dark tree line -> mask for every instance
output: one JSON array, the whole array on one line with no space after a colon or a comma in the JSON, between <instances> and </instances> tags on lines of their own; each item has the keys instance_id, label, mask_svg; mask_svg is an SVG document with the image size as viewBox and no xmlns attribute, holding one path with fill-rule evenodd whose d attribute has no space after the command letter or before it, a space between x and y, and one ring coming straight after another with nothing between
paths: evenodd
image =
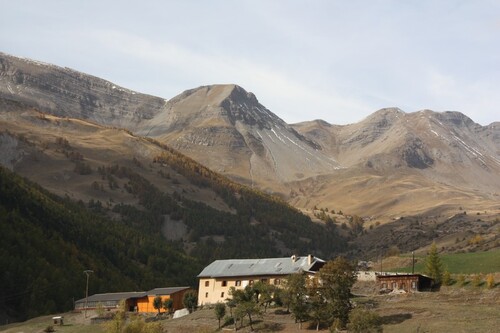
<instances>
[{"instance_id":1,"label":"dark tree line","mask_svg":"<svg viewBox=\"0 0 500 333\"><path fill-rule=\"evenodd\" d=\"M84 297L85 281L83 270L92 269L95 273L90 279L90 293L136 290L146 290L160 286L179 285L196 285L195 277L202 267L199 262L185 255L167 243L155 232L133 228L121 222L117 222L91 212L80 204L53 195L27 180L5 169L0 167L0 263L2 270L0 277L0 312L10 318L20 320L39 315L69 310L73 307L73 300Z\"/></svg>"}]
</instances>

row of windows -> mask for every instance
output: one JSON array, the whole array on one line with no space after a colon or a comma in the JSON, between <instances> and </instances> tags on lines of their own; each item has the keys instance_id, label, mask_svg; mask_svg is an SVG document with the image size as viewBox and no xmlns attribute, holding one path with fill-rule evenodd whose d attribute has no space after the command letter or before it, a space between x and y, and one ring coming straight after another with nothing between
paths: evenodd
<instances>
[{"instance_id":1,"label":"row of windows","mask_svg":"<svg viewBox=\"0 0 500 333\"><path fill-rule=\"evenodd\" d=\"M225 293L223 292L222 291L220 297L223 298L224 298ZM207 291L205 294L205 298L208 298L209 293Z\"/></svg>"},{"instance_id":2,"label":"row of windows","mask_svg":"<svg viewBox=\"0 0 500 333\"><path fill-rule=\"evenodd\" d=\"M281 279L278 278L273 280L274 285L280 285L281 283ZM224 287L228 286L228 282L227 280L223 280L222 282L221 280L221 286ZM240 286L242 285L242 281L240 280L236 280L234 285L236 286ZM269 283L269 280L264 278L259 280L263 283ZM254 284L254 281L259 281L257 280L249 280L248 283L250 286ZM209 287L210 283L211 282L207 280L206 282L205 280L205 287Z\"/></svg>"},{"instance_id":3,"label":"row of windows","mask_svg":"<svg viewBox=\"0 0 500 333\"><path fill-rule=\"evenodd\" d=\"M396 282L392 282L391 285L392 289L398 289L398 283ZM416 289L416 282L414 281L411 282L411 287L412 289ZM401 283L399 286L399 289L405 289L406 286L405 283ZM387 288L387 284L386 283L382 283L382 288Z\"/></svg>"}]
</instances>

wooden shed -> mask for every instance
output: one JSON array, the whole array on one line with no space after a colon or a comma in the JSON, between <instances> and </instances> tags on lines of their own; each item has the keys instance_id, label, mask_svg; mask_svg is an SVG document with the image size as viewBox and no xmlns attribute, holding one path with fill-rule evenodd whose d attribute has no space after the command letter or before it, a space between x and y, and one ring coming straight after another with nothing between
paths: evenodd
<instances>
[{"instance_id":1,"label":"wooden shed","mask_svg":"<svg viewBox=\"0 0 500 333\"><path fill-rule=\"evenodd\" d=\"M159 288L153 289L149 291L142 297L137 299L136 303L137 307L137 311L142 313L157 312L158 310L154 309L153 302L155 297L160 296L163 302L171 298L173 302L173 306L172 310L175 311L184 308L183 304L183 300L184 294L191 288L187 287L171 287L169 288ZM160 309L160 312L164 312L164 309Z\"/></svg>"},{"instance_id":2,"label":"wooden shed","mask_svg":"<svg viewBox=\"0 0 500 333\"><path fill-rule=\"evenodd\" d=\"M431 290L433 286L433 279L424 275L418 274L409 274L404 273L400 274L385 274L377 276L377 281L381 290L403 290L406 292L410 292Z\"/></svg>"}]
</instances>

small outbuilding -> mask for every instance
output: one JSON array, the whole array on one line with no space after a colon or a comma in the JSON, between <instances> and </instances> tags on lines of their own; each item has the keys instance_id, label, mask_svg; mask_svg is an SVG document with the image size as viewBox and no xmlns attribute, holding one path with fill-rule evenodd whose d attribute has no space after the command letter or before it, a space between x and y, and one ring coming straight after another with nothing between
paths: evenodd
<instances>
[{"instance_id":1,"label":"small outbuilding","mask_svg":"<svg viewBox=\"0 0 500 333\"><path fill-rule=\"evenodd\" d=\"M121 301L125 301L126 307L128 311L134 311L136 304L136 300L143 297L147 295L146 292L121 292L117 293L110 293L96 294L92 295L87 298L80 299L75 302L75 310L80 311L94 309L100 306L104 309L109 310L118 308Z\"/></svg>"},{"instance_id":2,"label":"small outbuilding","mask_svg":"<svg viewBox=\"0 0 500 333\"><path fill-rule=\"evenodd\" d=\"M433 279L425 275L417 274L395 273L397 274L382 274L377 276L377 281L381 290L401 290L407 292L423 291L427 291L431 290L434 284Z\"/></svg>"},{"instance_id":3,"label":"small outbuilding","mask_svg":"<svg viewBox=\"0 0 500 333\"><path fill-rule=\"evenodd\" d=\"M87 298L80 299L75 302L75 311L80 311L96 309L97 307L101 307L106 310L110 310L118 308L121 301L125 301L126 311L148 313L157 312L153 305L153 301L155 297L160 296L163 302L168 299L172 299L173 303L173 307L172 310L175 311L184 308L183 303L182 303L184 294L191 288L189 287L169 287L167 288L157 288L144 292L126 292L112 293L96 294L92 295Z\"/></svg>"},{"instance_id":4,"label":"small outbuilding","mask_svg":"<svg viewBox=\"0 0 500 333\"><path fill-rule=\"evenodd\" d=\"M184 308L183 301L184 294L191 289L188 287L172 287L168 288L156 288L146 292L146 295L136 300L137 311L141 313L146 313L157 312L158 310L154 309L153 303L155 297L160 296L163 302L169 299L173 300L172 301L172 312ZM164 309L160 309L160 312L164 312Z\"/></svg>"}]
</instances>

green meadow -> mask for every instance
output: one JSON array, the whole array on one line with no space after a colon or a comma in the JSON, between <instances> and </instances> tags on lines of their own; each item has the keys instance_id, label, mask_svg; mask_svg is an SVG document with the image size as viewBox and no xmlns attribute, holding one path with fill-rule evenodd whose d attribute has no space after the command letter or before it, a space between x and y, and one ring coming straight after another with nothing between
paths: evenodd
<instances>
[{"instance_id":1,"label":"green meadow","mask_svg":"<svg viewBox=\"0 0 500 333\"><path fill-rule=\"evenodd\" d=\"M441 254L440 257L445 269L449 271L452 274L462 274L491 273L500 272L500 249L490 251L448 254ZM415 273L424 273L425 269L425 256L416 256ZM412 268L413 267L409 266L394 269L394 271L407 272L411 272ZM408 257L412 255L404 255L404 257Z\"/></svg>"}]
</instances>

